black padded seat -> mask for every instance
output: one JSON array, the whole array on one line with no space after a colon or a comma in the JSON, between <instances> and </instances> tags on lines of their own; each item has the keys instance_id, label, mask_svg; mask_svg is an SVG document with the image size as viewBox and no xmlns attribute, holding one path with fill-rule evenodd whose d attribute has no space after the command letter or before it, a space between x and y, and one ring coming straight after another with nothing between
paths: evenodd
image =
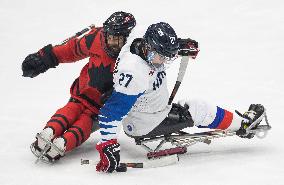
<instances>
[{"instance_id":1,"label":"black padded seat","mask_svg":"<svg viewBox=\"0 0 284 185\"><path fill-rule=\"evenodd\" d=\"M150 132L148 134L140 136L133 136L126 134L130 137L139 140L139 139L148 138L152 138L157 136L166 135L180 131L185 128L190 127L191 127L194 125L192 119L184 119L182 120L175 115L175 117L169 115L169 116L162 121L159 125Z\"/></svg>"}]
</instances>

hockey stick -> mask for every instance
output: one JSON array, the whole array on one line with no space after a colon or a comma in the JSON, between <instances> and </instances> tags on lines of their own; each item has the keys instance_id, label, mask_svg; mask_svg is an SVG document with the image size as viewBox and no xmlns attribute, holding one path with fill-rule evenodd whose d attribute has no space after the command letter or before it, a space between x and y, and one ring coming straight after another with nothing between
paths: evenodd
<instances>
[{"instance_id":1,"label":"hockey stick","mask_svg":"<svg viewBox=\"0 0 284 185\"><path fill-rule=\"evenodd\" d=\"M178 155L175 154L175 155L164 156L157 159L151 159L147 161L143 162L129 163L120 163L117 169L115 170L118 172L126 172L128 168L154 168L171 165L177 163L179 160ZM85 164L95 165L99 162L96 161L83 159L81 159L81 165L87 165Z\"/></svg>"},{"instance_id":2,"label":"hockey stick","mask_svg":"<svg viewBox=\"0 0 284 185\"><path fill-rule=\"evenodd\" d=\"M74 35L68 38L63 41L62 42L60 45L64 45L65 44L70 40L74 38L78 37L87 32L95 27L95 25L93 24L84 29L78 32Z\"/></svg>"},{"instance_id":3,"label":"hockey stick","mask_svg":"<svg viewBox=\"0 0 284 185\"><path fill-rule=\"evenodd\" d=\"M180 64L179 71L176 82L169 99L168 104L168 105L172 105L171 104L179 88L185 74L187 66L188 66L188 62L191 57L189 56L182 56L181 62Z\"/></svg>"}]
</instances>

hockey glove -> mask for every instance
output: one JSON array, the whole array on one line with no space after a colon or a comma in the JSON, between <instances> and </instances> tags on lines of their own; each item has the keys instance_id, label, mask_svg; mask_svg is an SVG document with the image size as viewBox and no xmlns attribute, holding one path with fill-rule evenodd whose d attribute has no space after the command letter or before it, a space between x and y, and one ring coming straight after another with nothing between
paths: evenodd
<instances>
[{"instance_id":1,"label":"hockey glove","mask_svg":"<svg viewBox=\"0 0 284 185\"><path fill-rule=\"evenodd\" d=\"M189 38L187 39L179 39L181 38L178 39L179 45L179 49L178 54L182 56L191 56L193 59L196 58L197 55L199 51L198 46L198 42Z\"/></svg>"},{"instance_id":2,"label":"hockey glove","mask_svg":"<svg viewBox=\"0 0 284 185\"><path fill-rule=\"evenodd\" d=\"M100 162L97 164L96 169L98 171L106 172L111 173L118 168L120 160L120 144L116 142L118 141L116 139L112 140L99 144L96 145L96 149L99 151L100 155Z\"/></svg>"},{"instance_id":3,"label":"hockey glove","mask_svg":"<svg viewBox=\"0 0 284 185\"><path fill-rule=\"evenodd\" d=\"M31 54L26 57L22 64L22 69L24 78L25 77L31 77L31 78L35 77L41 73L43 73L49 69L49 68L53 68L58 65L58 61L55 55L52 51L52 47L51 43L40 50L36 53Z\"/></svg>"},{"instance_id":4,"label":"hockey glove","mask_svg":"<svg viewBox=\"0 0 284 185\"><path fill-rule=\"evenodd\" d=\"M173 103L172 106L170 113L170 114L174 114L179 116L179 121L185 121L191 119L191 116L188 109L189 108L187 104L186 103L183 107L182 105Z\"/></svg>"}]
</instances>

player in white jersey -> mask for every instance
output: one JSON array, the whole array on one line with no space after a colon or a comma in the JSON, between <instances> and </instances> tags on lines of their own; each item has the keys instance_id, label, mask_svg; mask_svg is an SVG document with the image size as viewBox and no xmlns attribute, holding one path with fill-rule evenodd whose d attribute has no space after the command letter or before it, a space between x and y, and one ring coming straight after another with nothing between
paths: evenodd
<instances>
[{"instance_id":1,"label":"player in white jersey","mask_svg":"<svg viewBox=\"0 0 284 185\"><path fill-rule=\"evenodd\" d=\"M181 51L188 50L190 57L195 58L198 52L198 43L190 39L178 39L174 29L168 24L162 22L149 26L143 38L130 38L127 43L122 49L118 59L114 76L114 90L101 109L99 116L99 123L101 136L101 140L96 147L100 154L100 161L97 165L97 171L112 172L117 168L120 160L120 146L117 139L120 128L123 124L124 131L131 136L146 136L151 133L163 130L161 125L173 122L182 122L180 130L194 125L200 127L238 130L239 136L245 136L244 129L264 112L264 107L258 104L250 106L249 111L242 115L238 115L216 106L212 106L200 101L184 101L183 105L176 104L168 105L169 95L167 88L166 74L164 64L177 58ZM178 115L176 116L167 116L169 115ZM131 35L135 34L134 30Z\"/></svg>"}]
</instances>

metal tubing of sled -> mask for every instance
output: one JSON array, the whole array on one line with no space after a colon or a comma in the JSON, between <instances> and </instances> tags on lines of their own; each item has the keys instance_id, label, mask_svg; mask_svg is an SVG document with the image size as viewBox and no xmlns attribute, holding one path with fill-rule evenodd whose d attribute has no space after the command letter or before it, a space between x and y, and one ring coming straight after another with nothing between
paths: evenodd
<instances>
[{"instance_id":1,"label":"metal tubing of sled","mask_svg":"<svg viewBox=\"0 0 284 185\"><path fill-rule=\"evenodd\" d=\"M147 151L152 152L158 151L164 144L168 142L175 146L180 147L188 147L195 144L199 142L204 142L202 143L210 144L213 139L236 135L236 131L224 130L215 130L211 131L205 132L190 134L185 132L177 133L173 133L170 135L164 136L166 135L157 136L153 138L146 138L139 140L139 145L142 145ZM266 112L264 109L264 113L258 119L254 121L254 123L249 126L246 130L247 135L250 134L254 134L257 138L261 139L265 138L268 132L271 128L270 124L269 124ZM148 143L153 142L156 141L161 141L155 149L152 149L144 144ZM261 122L264 117L264 119L266 124L262 125L257 125ZM254 128L256 126L258 127Z\"/></svg>"},{"instance_id":2,"label":"metal tubing of sled","mask_svg":"<svg viewBox=\"0 0 284 185\"><path fill-rule=\"evenodd\" d=\"M167 142L168 142L175 146L180 147L188 147L195 144L199 142L204 142L202 143L210 144L213 139L226 137L228 136L232 136L236 135L236 131L224 130L213 130L215 131L210 131L201 133L189 134L176 135L164 136L160 136L153 138L147 138L144 140L140 140L140 145L149 152L153 152L157 151ZM259 125L257 129L249 130L247 134L251 133L255 134L258 138L262 139L266 137L267 133L271 128L267 120L267 117L265 113L264 116L266 121L266 125ZM145 144L149 143L154 141L161 141L155 149L152 149Z\"/></svg>"},{"instance_id":3,"label":"metal tubing of sled","mask_svg":"<svg viewBox=\"0 0 284 185\"><path fill-rule=\"evenodd\" d=\"M201 135L190 135L178 136L174 136L172 137L170 142L174 145L179 146L187 147L195 144L199 142L204 142L202 143L210 144L210 141L213 139L230 136L233 136L237 134L234 132L229 131L217 130L218 131L207 132L207 134Z\"/></svg>"},{"instance_id":4,"label":"metal tubing of sled","mask_svg":"<svg viewBox=\"0 0 284 185\"><path fill-rule=\"evenodd\" d=\"M37 158L38 159L34 162L37 163L40 161L48 164L53 164L53 162L46 160L45 160L44 156L50 148L51 147L52 147L62 156L64 155L64 151L63 151L60 149L54 144L50 141L49 141L44 138L38 133L36 134L36 138L39 138L43 140L46 144L44 148L39 155L32 151L34 150L30 149ZM32 145L30 146L32 147Z\"/></svg>"},{"instance_id":5,"label":"metal tubing of sled","mask_svg":"<svg viewBox=\"0 0 284 185\"><path fill-rule=\"evenodd\" d=\"M50 141L46 140L45 138L41 137L42 136L38 133L36 136L36 138L40 138L41 139L45 141L43 142L45 142L50 146L52 146L62 157L64 155L64 151L63 151L60 149L54 144Z\"/></svg>"},{"instance_id":6,"label":"metal tubing of sled","mask_svg":"<svg viewBox=\"0 0 284 185\"><path fill-rule=\"evenodd\" d=\"M262 139L266 137L268 133L268 130L272 129L271 128L270 124L269 124L266 112L264 112L264 116L266 124L267 125L259 125L258 128L259 126L259 131L254 134L260 139Z\"/></svg>"},{"instance_id":7,"label":"metal tubing of sled","mask_svg":"<svg viewBox=\"0 0 284 185\"><path fill-rule=\"evenodd\" d=\"M261 122L261 121L266 114L266 110L264 107L264 113L250 125L248 126L250 127L246 128L246 132L250 131L251 129L252 131L252 127L253 129L256 125L257 124L260 122Z\"/></svg>"},{"instance_id":8,"label":"metal tubing of sled","mask_svg":"<svg viewBox=\"0 0 284 185\"><path fill-rule=\"evenodd\" d=\"M210 144L212 139L218 138L222 137L233 136L237 133L234 132L221 130L214 130L216 131L211 131L202 133L194 134L172 135L165 137L166 136L162 136L154 138L151 139L151 138L140 141L140 145L149 152L151 152L158 151L164 144L168 142L178 147L186 147L190 146L199 142L204 142L202 143ZM148 143L153 142L156 141L161 141L155 149L152 149L145 144Z\"/></svg>"},{"instance_id":9,"label":"metal tubing of sled","mask_svg":"<svg viewBox=\"0 0 284 185\"><path fill-rule=\"evenodd\" d=\"M142 143L141 142L141 146L145 149L146 149L147 152L153 152L157 151L167 142L164 138L164 137L157 139L156 138L156 142L158 140L161 140L157 147L154 148L156 149L152 149L143 143L146 143L147 141ZM148 141L151 142L150 141L152 142L153 140Z\"/></svg>"},{"instance_id":10,"label":"metal tubing of sled","mask_svg":"<svg viewBox=\"0 0 284 185\"><path fill-rule=\"evenodd\" d=\"M43 158L43 157L47 152L50 147L50 145L49 144L45 145L45 146L43 150L40 154L35 162L36 165L39 161L44 161L45 163L49 163L41 158Z\"/></svg>"}]
</instances>

